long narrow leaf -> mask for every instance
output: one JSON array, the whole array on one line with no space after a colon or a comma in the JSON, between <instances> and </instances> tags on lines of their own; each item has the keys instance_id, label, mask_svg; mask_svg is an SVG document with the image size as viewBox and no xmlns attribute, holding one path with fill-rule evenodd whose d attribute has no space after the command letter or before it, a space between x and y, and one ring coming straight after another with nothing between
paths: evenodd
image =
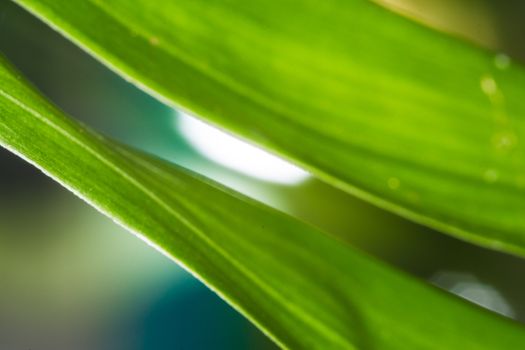
<instances>
[{"instance_id":1,"label":"long narrow leaf","mask_svg":"<svg viewBox=\"0 0 525 350\"><path fill-rule=\"evenodd\" d=\"M525 82L524 70L516 66L504 55L492 55L400 17L366 0L180 0L176 1L122 0L16 0L121 74L163 101L192 111L202 117L301 164L332 184L409 218L483 245L520 254L525 254L525 152L523 140L525 107L523 96Z\"/></svg>"},{"instance_id":2,"label":"long narrow leaf","mask_svg":"<svg viewBox=\"0 0 525 350\"><path fill-rule=\"evenodd\" d=\"M332 238L306 225L178 167L119 145L87 129L70 119L46 101L0 58L0 144L27 159L68 188L198 276L234 306L246 315L283 347L311 349L516 349L525 343L525 330L516 324L398 273Z\"/></svg>"}]
</instances>

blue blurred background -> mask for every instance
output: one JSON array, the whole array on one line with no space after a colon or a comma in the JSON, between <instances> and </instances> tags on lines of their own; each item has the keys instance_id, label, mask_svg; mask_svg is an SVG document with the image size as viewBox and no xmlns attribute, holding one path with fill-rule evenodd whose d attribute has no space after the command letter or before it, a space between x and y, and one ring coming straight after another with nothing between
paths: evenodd
<instances>
[{"instance_id":1,"label":"blue blurred background","mask_svg":"<svg viewBox=\"0 0 525 350\"><path fill-rule=\"evenodd\" d=\"M223 301L181 268L111 222L35 169L5 151L0 150L0 349L79 350L86 349L274 349L274 345ZM520 278L525 271L525 262L519 259L473 246L404 220L321 183L303 171L224 134L191 117L166 107L123 80L11 2L0 0L0 49L37 87L66 112L90 126L122 141L192 169L332 233L411 274L509 317L525 322L525 285ZM430 21L434 25L509 54L518 59L525 56L525 46L519 39L525 25L519 15L525 6L518 1L501 2L476 0L450 1L407 1L393 4Z\"/></svg>"}]
</instances>

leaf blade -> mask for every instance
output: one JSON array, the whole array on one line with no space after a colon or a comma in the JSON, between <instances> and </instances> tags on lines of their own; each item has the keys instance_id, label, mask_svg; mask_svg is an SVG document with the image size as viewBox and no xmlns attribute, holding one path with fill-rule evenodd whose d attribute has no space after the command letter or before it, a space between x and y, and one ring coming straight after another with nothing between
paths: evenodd
<instances>
[{"instance_id":1,"label":"leaf blade","mask_svg":"<svg viewBox=\"0 0 525 350\"><path fill-rule=\"evenodd\" d=\"M518 325L404 276L311 227L190 172L115 143L87 129L70 119L46 101L0 58L0 144L25 158L125 227L171 258L182 264L247 316L283 347L296 348L331 348L430 349L441 348L498 349L517 348L525 339L525 331Z\"/></svg>"},{"instance_id":2,"label":"leaf blade","mask_svg":"<svg viewBox=\"0 0 525 350\"><path fill-rule=\"evenodd\" d=\"M520 140L525 133L523 118L525 107L520 98L525 76L523 69L513 64L498 65L498 57L422 27L364 0L315 2L269 1L202 1L152 2L136 0L132 2L17 0L20 4L50 24L125 77L166 103L188 109L209 121L301 164L329 183L398 214L477 244L521 255L525 254L525 196L525 148Z\"/></svg>"}]
</instances>

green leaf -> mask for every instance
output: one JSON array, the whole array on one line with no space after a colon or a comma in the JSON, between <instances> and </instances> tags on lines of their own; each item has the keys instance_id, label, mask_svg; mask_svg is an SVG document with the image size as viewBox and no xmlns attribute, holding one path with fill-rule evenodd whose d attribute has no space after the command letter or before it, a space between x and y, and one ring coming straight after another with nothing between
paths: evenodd
<instances>
[{"instance_id":1,"label":"green leaf","mask_svg":"<svg viewBox=\"0 0 525 350\"><path fill-rule=\"evenodd\" d=\"M301 164L323 179L342 189L413 220L485 246L525 255L525 128L524 70L510 62L506 55L493 55L410 21L366 0L250 0L180 0L176 1L124 0L15 0L128 79L166 103L189 110L211 122Z\"/></svg>"},{"instance_id":2,"label":"green leaf","mask_svg":"<svg viewBox=\"0 0 525 350\"><path fill-rule=\"evenodd\" d=\"M283 347L313 349L518 349L525 341L525 330L516 324L394 271L331 237L274 210L183 169L120 145L89 130L67 117L44 99L0 58L0 144L23 157L116 221L191 271L264 330Z\"/></svg>"}]
</instances>

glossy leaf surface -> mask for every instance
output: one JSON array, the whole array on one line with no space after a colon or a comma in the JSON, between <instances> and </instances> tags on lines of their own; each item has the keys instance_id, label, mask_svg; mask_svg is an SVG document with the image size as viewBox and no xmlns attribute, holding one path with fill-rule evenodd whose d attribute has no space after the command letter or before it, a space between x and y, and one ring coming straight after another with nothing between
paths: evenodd
<instances>
[{"instance_id":1,"label":"glossy leaf surface","mask_svg":"<svg viewBox=\"0 0 525 350\"><path fill-rule=\"evenodd\" d=\"M321 232L188 171L120 145L89 130L66 116L27 85L27 83L0 58L0 144L23 157L162 252L185 266L258 325L283 347L311 349L506 349L519 348L525 341L525 330L516 324L416 281L383 265Z\"/></svg>"},{"instance_id":2,"label":"glossy leaf surface","mask_svg":"<svg viewBox=\"0 0 525 350\"><path fill-rule=\"evenodd\" d=\"M525 108L523 96L525 81L524 69L513 64L507 56L491 54L405 19L367 0L278 0L181 0L177 1L123 0L16 0L22 5L60 31L125 77L166 103L189 110L205 119L302 165L320 177L336 186L411 219L485 246L520 254L525 254L525 151L523 140Z\"/></svg>"}]
</instances>

